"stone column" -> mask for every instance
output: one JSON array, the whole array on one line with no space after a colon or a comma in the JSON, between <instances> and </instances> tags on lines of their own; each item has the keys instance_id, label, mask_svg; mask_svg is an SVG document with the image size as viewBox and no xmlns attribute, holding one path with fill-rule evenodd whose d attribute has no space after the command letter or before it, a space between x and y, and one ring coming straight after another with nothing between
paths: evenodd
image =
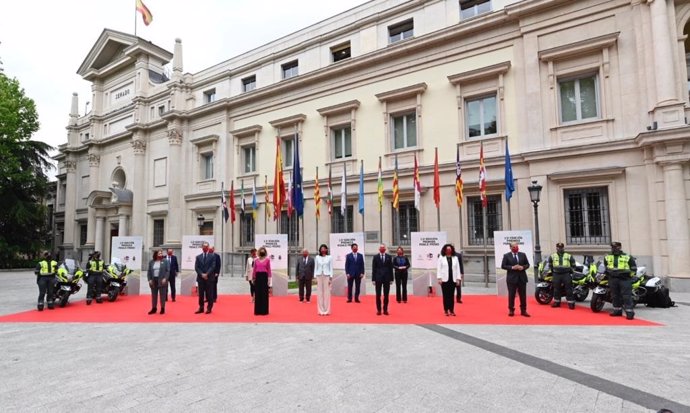
<instances>
[{"instance_id":1,"label":"stone column","mask_svg":"<svg viewBox=\"0 0 690 413\"><path fill-rule=\"evenodd\" d=\"M167 244L181 245L182 237L182 205L183 201L182 186L182 181L184 174L178 169L181 165L182 135L178 128L168 130L169 149L168 168L168 213L166 221L165 242Z\"/></svg>"},{"instance_id":2,"label":"stone column","mask_svg":"<svg viewBox=\"0 0 690 413\"><path fill-rule=\"evenodd\" d=\"M98 189L98 177L100 160L100 156L95 154L89 154L89 190L91 194ZM85 247L94 247L95 225L95 217L96 213L95 208L87 206L88 208L87 235L87 238Z\"/></svg>"},{"instance_id":3,"label":"stone column","mask_svg":"<svg viewBox=\"0 0 690 413\"><path fill-rule=\"evenodd\" d=\"M129 235L127 229L128 220L128 216L123 213L118 216L118 236L127 236Z\"/></svg>"},{"instance_id":4,"label":"stone column","mask_svg":"<svg viewBox=\"0 0 690 413\"><path fill-rule=\"evenodd\" d=\"M649 4L651 17L652 39L655 62L654 71L655 75L657 103L676 100L673 49L674 43L671 39L666 0L651 0Z\"/></svg>"},{"instance_id":5,"label":"stone column","mask_svg":"<svg viewBox=\"0 0 690 413\"><path fill-rule=\"evenodd\" d=\"M99 212L96 217L95 240L95 244L94 251L101 251L101 256L104 257L105 255L103 251L104 243L105 219L105 217L102 212Z\"/></svg>"},{"instance_id":6,"label":"stone column","mask_svg":"<svg viewBox=\"0 0 690 413\"><path fill-rule=\"evenodd\" d=\"M65 252L65 257L72 257L76 258L74 247L76 245L74 237L75 233L76 194L77 192L76 171L77 163L72 160L66 160L64 164L66 169L66 182L65 205L64 237L63 241L63 245Z\"/></svg>"},{"instance_id":7,"label":"stone column","mask_svg":"<svg viewBox=\"0 0 690 413\"><path fill-rule=\"evenodd\" d=\"M682 278L690 282L690 228L688 222L687 200L683 176L683 163L677 162L662 163L664 175L665 203L667 243L667 253L669 260L668 275L672 278Z\"/></svg>"},{"instance_id":8,"label":"stone column","mask_svg":"<svg viewBox=\"0 0 690 413\"><path fill-rule=\"evenodd\" d=\"M146 213L145 208L147 177L145 165L146 155L145 157L146 143L135 134L135 138L131 143L133 149L134 159L134 165L132 177L132 189L133 195L130 234L135 236L139 235L145 238L145 219Z\"/></svg>"}]
</instances>

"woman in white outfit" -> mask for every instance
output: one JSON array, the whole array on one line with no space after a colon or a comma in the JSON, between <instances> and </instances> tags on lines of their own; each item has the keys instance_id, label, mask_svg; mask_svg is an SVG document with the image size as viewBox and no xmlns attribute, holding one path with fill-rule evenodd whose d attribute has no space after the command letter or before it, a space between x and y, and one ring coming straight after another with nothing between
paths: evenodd
<instances>
[{"instance_id":1,"label":"woman in white outfit","mask_svg":"<svg viewBox=\"0 0 690 413\"><path fill-rule=\"evenodd\" d=\"M323 244L319 248L319 253L315 258L315 266L314 275L317 280L317 307L319 315L330 315L331 291L331 286L333 273L332 258L329 254L329 250L327 245Z\"/></svg>"}]
</instances>

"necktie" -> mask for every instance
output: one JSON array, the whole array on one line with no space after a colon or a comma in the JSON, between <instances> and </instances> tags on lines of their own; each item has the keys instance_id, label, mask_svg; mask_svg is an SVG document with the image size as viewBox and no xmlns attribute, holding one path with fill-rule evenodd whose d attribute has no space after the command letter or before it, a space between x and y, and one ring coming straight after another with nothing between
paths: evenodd
<instances>
[{"instance_id":1,"label":"necktie","mask_svg":"<svg viewBox=\"0 0 690 413\"><path fill-rule=\"evenodd\" d=\"M304 262L306 266L308 262L308 258L307 259L306 257Z\"/></svg>"},{"instance_id":2,"label":"necktie","mask_svg":"<svg viewBox=\"0 0 690 413\"><path fill-rule=\"evenodd\" d=\"M381 254L381 261L384 262L385 262L384 256L385 255Z\"/></svg>"},{"instance_id":3,"label":"necktie","mask_svg":"<svg viewBox=\"0 0 690 413\"><path fill-rule=\"evenodd\" d=\"M518 261L518 259L517 254L514 254L514 258L517 263Z\"/></svg>"}]
</instances>

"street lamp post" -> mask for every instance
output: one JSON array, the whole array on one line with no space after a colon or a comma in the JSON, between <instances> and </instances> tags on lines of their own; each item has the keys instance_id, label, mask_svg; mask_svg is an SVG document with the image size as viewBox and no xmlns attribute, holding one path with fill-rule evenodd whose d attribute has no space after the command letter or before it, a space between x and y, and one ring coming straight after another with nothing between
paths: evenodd
<instances>
[{"instance_id":1,"label":"street lamp post","mask_svg":"<svg viewBox=\"0 0 690 413\"><path fill-rule=\"evenodd\" d=\"M534 280L536 284L538 277L538 267L542 259L541 252L540 242L539 237L539 223L538 206L540 199L540 195L542 188L542 186L538 184L535 179L528 188L531 200L533 204L534 210L535 239L534 253L535 257L534 268Z\"/></svg>"},{"instance_id":2,"label":"street lamp post","mask_svg":"<svg viewBox=\"0 0 690 413\"><path fill-rule=\"evenodd\" d=\"M199 234L202 235L201 233L202 227L203 227L205 222L205 218L202 214L198 214L197 217L197 223L199 227Z\"/></svg>"}]
</instances>

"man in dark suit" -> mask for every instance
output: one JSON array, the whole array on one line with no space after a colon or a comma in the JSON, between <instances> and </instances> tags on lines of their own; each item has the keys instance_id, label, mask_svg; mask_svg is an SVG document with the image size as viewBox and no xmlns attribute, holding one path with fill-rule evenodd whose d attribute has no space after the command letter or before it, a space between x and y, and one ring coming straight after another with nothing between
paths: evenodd
<instances>
[{"instance_id":1,"label":"man in dark suit","mask_svg":"<svg viewBox=\"0 0 690 413\"><path fill-rule=\"evenodd\" d=\"M199 314L204 312L204 302L207 301L207 307L206 314L210 314L213 307L213 278L215 274L216 261L214 255L209 250L209 246L208 242L203 242L202 247L203 252L196 257L195 264L195 270L197 274L197 278L199 301L199 307L195 314Z\"/></svg>"},{"instance_id":2,"label":"man in dark suit","mask_svg":"<svg viewBox=\"0 0 690 413\"><path fill-rule=\"evenodd\" d=\"M354 294L355 302L359 304L360 287L365 271L364 256L360 253L358 253L358 245L354 242L351 246L351 253L346 255L345 269L347 280L348 289L347 292L347 302L352 303L353 283L355 289Z\"/></svg>"},{"instance_id":3,"label":"man in dark suit","mask_svg":"<svg viewBox=\"0 0 690 413\"><path fill-rule=\"evenodd\" d=\"M177 258L174 254L173 249L167 249L167 255L164 261L168 263L169 273L168 283L172 302L176 302L176 276L179 272L179 267ZM167 300L167 294L166 296L166 302Z\"/></svg>"},{"instance_id":4,"label":"man in dark suit","mask_svg":"<svg viewBox=\"0 0 690 413\"><path fill-rule=\"evenodd\" d=\"M456 299L457 303L462 304L462 283L464 283L464 270L462 253L460 251L456 250L455 255L458 259L460 271L461 273L461 280L462 280L460 284L457 284L456 289L457 297Z\"/></svg>"},{"instance_id":5,"label":"man in dark suit","mask_svg":"<svg viewBox=\"0 0 690 413\"><path fill-rule=\"evenodd\" d=\"M214 304L217 300L217 292L218 278L220 274L222 265L221 258L219 254L215 253L215 249L212 245L209 250L214 259L214 269L213 271L214 275L212 279L213 283L212 287L213 289L212 295Z\"/></svg>"},{"instance_id":6,"label":"man in dark suit","mask_svg":"<svg viewBox=\"0 0 690 413\"><path fill-rule=\"evenodd\" d=\"M305 297L307 302L310 302L312 287L312 281L314 276L315 262L313 258L309 256L309 251L305 248L302 252L302 257L297 259L296 271L295 273L298 281L299 301L304 302ZM306 291L306 297L305 295L305 289Z\"/></svg>"},{"instance_id":7,"label":"man in dark suit","mask_svg":"<svg viewBox=\"0 0 690 413\"><path fill-rule=\"evenodd\" d=\"M372 265L372 279L376 292L376 297L377 315L381 315L381 294L383 289L383 315L389 315L388 308L390 286L394 279L392 256L386 254L386 248L385 244L381 244L379 248L379 254L374 255Z\"/></svg>"},{"instance_id":8,"label":"man in dark suit","mask_svg":"<svg viewBox=\"0 0 690 413\"><path fill-rule=\"evenodd\" d=\"M516 291L519 294L521 315L525 317L530 317L526 309L526 285L528 281L526 270L530 265L526 254L519 252L519 248L517 242L511 242L510 245L511 252L504 254L502 261L501 268L507 271L507 276L506 280L507 284L509 298L509 316L514 316L515 305L514 307Z\"/></svg>"}]
</instances>

